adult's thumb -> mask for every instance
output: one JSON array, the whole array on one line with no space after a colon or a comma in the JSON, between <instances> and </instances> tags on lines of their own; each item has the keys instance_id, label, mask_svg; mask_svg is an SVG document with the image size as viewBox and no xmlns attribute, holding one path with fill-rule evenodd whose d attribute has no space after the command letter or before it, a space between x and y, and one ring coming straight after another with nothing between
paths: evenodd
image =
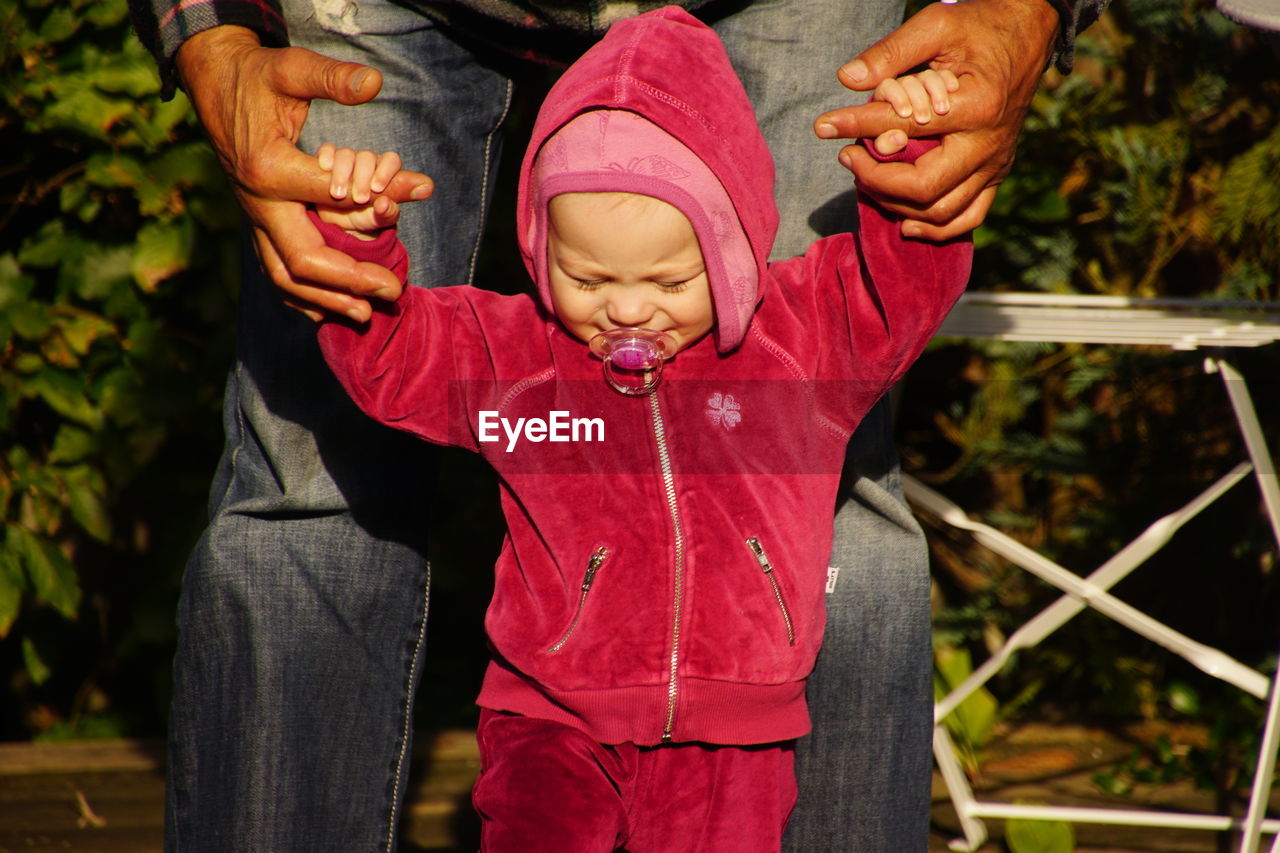
<instances>
[{"instance_id":1,"label":"adult's thumb","mask_svg":"<svg viewBox=\"0 0 1280 853\"><path fill-rule=\"evenodd\" d=\"M945 21L937 15L938 3L922 10L838 70L838 77L842 84L855 91L869 91L886 79L900 76L938 57L942 53L944 32L941 26Z\"/></svg>"},{"instance_id":2,"label":"adult's thumb","mask_svg":"<svg viewBox=\"0 0 1280 853\"><path fill-rule=\"evenodd\" d=\"M379 93L382 83L381 75L376 69L358 63L339 61L303 48L285 48L278 53L274 69L280 90L293 97L308 100L319 98L331 100L348 105L360 104L369 101Z\"/></svg>"}]
</instances>

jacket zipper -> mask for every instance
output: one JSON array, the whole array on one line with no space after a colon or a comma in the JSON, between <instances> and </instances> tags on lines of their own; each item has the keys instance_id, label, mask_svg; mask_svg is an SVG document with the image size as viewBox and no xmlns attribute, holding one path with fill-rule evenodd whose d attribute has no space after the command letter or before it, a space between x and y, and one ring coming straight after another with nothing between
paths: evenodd
<instances>
[{"instance_id":1,"label":"jacket zipper","mask_svg":"<svg viewBox=\"0 0 1280 853\"><path fill-rule=\"evenodd\" d=\"M785 624L789 645L794 646L795 642L794 626L780 586L774 574L774 569L758 538L752 537L746 540L746 544L752 552L770 584Z\"/></svg>"},{"instance_id":2,"label":"jacket zipper","mask_svg":"<svg viewBox=\"0 0 1280 853\"><path fill-rule=\"evenodd\" d=\"M604 546L600 546L593 553L588 561L585 575L580 588L580 594L576 611L567 629L558 641L547 649L548 653L559 651L568 641L574 633L583 613L587 599L597 573L609 555L608 549Z\"/></svg>"},{"instance_id":3,"label":"jacket zipper","mask_svg":"<svg viewBox=\"0 0 1280 853\"><path fill-rule=\"evenodd\" d=\"M676 497L672 470L657 391L648 394L666 499L674 533L675 557L673 604L672 642L669 666L667 708L661 741L666 744L672 740L678 694L678 661L681 636L681 623L683 599L685 544Z\"/></svg>"}]
</instances>

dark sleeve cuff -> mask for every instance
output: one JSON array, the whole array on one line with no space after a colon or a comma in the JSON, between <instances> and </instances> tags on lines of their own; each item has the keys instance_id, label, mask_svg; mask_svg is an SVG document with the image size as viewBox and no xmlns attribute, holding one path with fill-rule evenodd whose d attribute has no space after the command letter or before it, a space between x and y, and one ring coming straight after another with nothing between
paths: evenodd
<instances>
[{"instance_id":1,"label":"dark sleeve cuff","mask_svg":"<svg viewBox=\"0 0 1280 853\"><path fill-rule=\"evenodd\" d=\"M1051 63L1063 74L1069 74L1073 68L1076 36L1097 20L1111 0L1046 0L1057 11L1060 21L1060 28Z\"/></svg>"}]
</instances>

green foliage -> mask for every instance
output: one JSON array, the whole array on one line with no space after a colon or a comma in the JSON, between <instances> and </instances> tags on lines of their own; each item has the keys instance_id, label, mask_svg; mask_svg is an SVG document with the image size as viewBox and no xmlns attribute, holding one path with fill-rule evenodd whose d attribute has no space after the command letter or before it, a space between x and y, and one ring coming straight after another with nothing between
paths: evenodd
<instances>
[{"instance_id":1,"label":"green foliage","mask_svg":"<svg viewBox=\"0 0 1280 853\"><path fill-rule=\"evenodd\" d=\"M1217 218L1212 231L1214 237L1231 245L1247 247L1260 263L1274 272L1280 264L1280 249L1276 237L1276 223L1280 221L1280 191L1276 188L1280 179L1280 123L1269 135L1232 160L1223 171L1219 186ZM1244 298L1258 298L1253 294L1261 288L1253 288ZM1253 271L1260 272L1263 267L1258 265Z\"/></svg>"},{"instance_id":2,"label":"green foliage","mask_svg":"<svg viewBox=\"0 0 1280 853\"><path fill-rule=\"evenodd\" d=\"M57 728L69 734L84 730L114 701L103 691L133 663L112 657L122 647L168 642L167 632L142 640L149 605L171 617L177 567L199 517L199 494L212 467L219 382L227 357L235 212L217 162L198 133L186 100L162 101L154 62L129 31L126 0L81 0L0 3L0 139L12 158L0 172L0 601L0 667L16 701L1 701L0 735ZM171 542L168 528L181 533L181 546Z\"/></svg>"},{"instance_id":3,"label":"green foliage","mask_svg":"<svg viewBox=\"0 0 1280 853\"><path fill-rule=\"evenodd\" d=\"M1208 0L1125 0L1080 39L1075 73L1066 79L1052 72L1031 106L1015 165L977 239L973 289L1280 301L1280 81L1245 69L1274 68L1275 56L1257 33L1227 22ZM906 470L939 487L976 515L1079 574L1087 574L1163 514L1180 507L1243 458L1243 446L1220 379L1202 372L1203 355L1156 348L942 341L914 368L899 418ZM1198 736L1190 742L1156 739L1096 778L1102 788L1122 795L1137 785L1189 780L1231 796L1250 783L1262 713L1257 701L1169 656L1096 614L1085 612L1035 649L1024 651L989 684L1002 720L1033 704L1040 716L1086 719L1121 727L1136 721L1174 722ZM1118 586L1116 594L1176 628L1268 672L1280 589L1275 546L1255 488L1244 484L1184 528L1174 542ZM942 527L929 531L940 606L934 623L945 644L983 654L1060 594L972 542ZM1280 362L1280 346L1229 354L1250 382L1266 435L1280 436L1280 409L1271 392Z\"/></svg>"},{"instance_id":4,"label":"green foliage","mask_svg":"<svg viewBox=\"0 0 1280 853\"><path fill-rule=\"evenodd\" d=\"M1019 819L1011 819L1006 822L1005 839L1011 853L1072 853L1075 849L1074 831L1069 823L1058 821Z\"/></svg>"},{"instance_id":5,"label":"green foliage","mask_svg":"<svg viewBox=\"0 0 1280 853\"><path fill-rule=\"evenodd\" d=\"M976 768L976 752L986 743L998 718L998 704L994 696L986 688L978 688L962 702L943 721L970 768ZM936 700L940 700L956 688L971 674L973 669L970 654L965 650L937 644L934 651L934 691Z\"/></svg>"},{"instance_id":6,"label":"green foliage","mask_svg":"<svg viewBox=\"0 0 1280 853\"><path fill-rule=\"evenodd\" d=\"M1185 738L1177 740L1162 732L1149 744L1136 746L1123 761L1094 775L1093 782L1103 792L1124 797L1141 786L1152 787L1188 781L1203 789L1227 792L1247 790L1252 787L1260 743L1260 721L1263 717L1262 702L1246 694L1215 691L1205 695L1187 682L1178 679L1164 688L1160 697L1162 716L1174 722L1205 723L1203 735L1192 740Z\"/></svg>"},{"instance_id":7,"label":"green foliage","mask_svg":"<svg viewBox=\"0 0 1280 853\"><path fill-rule=\"evenodd\" d=\"M1244 69L1274 66L1275 57L1257 33L1231 24L1206 0L1147 0L1118 4L1080 39L1075 73L1066 79L1053 75L1032 104L1014 174L1006 181L986 226L980 230L978 269L988 288L998 283L1019 289L1144 296L1178 295L1231 296L1233 279L1250 278L1252 299L1280 299L1276 278L1280 263L1280 137L1277 118L1280 87L1273 75L1245 73Z\"/></svg>"}]
</instances>

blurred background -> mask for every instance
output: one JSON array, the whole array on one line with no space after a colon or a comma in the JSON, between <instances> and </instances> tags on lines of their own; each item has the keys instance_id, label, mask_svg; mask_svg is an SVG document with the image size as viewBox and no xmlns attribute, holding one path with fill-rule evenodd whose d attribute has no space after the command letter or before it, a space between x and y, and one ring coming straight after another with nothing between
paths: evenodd
<instances>
[{"instance_id":1,"label":"blurred background","mask_svg":"<svg viewBox=\"0 0 1280 853\"><path fill-rule=\"evenodd\" d=\"M168 699L176 596L184 561L203 524L206 490L220 447L221 386L231 359L238 263L238 210L183 96L162 102L153 62L131 34L124 0L2 0L0 15L0 252L0 741L163 736ZM973 289L1280 301L1280 90L1275 43L1220 16L1210 0L1119 0L1080 41L1073 75L1048 74L1024 129L1017 163L977 241ZM1244 457L1220 378L1202 374L1202 355L1154 348L938 340L903 385L898 428L905 471L1054 560L1084 575L1162 514L1179 507ZM1156 735L1094 775L1094 785L1110 791L1187 781L1230 801L1249 789L1262 704L1088 612L992 682L950 725L973 773L992 734L1026 720L1079 722L1119 731L1145 725ZM1116 595L1270 675L1280 646L1280 566L1256 487L1247 481L1181 531L1173 544L1117 587ZM432 557L434 585L421 730L467 727L485 653L480 617L500 536L492 479L473 459L451 453ZM1056 593L957 534L932 527L939 685L953 684ZM1273 452L1280 449L1280 345L1232 353L1253 391ZM512 262L509 211L498 206L483 284L509 289L525 276Z\"/></svg>"}]
</instances>

